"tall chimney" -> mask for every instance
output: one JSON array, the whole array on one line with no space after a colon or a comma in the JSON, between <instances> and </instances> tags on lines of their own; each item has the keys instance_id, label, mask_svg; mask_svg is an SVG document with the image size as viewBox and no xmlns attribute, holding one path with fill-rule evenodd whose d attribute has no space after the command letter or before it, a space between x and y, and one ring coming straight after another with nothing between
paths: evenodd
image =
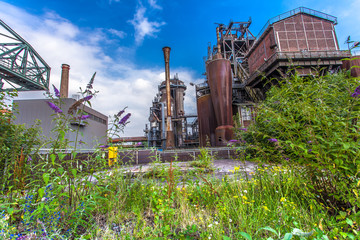
<instances>
[{"instance_id":1,"label":"tall chimney","mask_svg":"<svg viewBox=\"0 0 360 240\"><path fill-rule=\"evenodd\" d=\"M172 130L171 109L171 99L170 80L170 75L169 64L170 52L171 48L169 47L163 47L164 58L165 62L165 70L166 90L166 96L167 116L166 136L166 147L167 149L172 148L174 148L175 144L174 143L174 134Z\"/></svg>"},{"instance_id":2,"label":"tall chimney","mask_svg":"<svg viewBox=\"0 0 360 240\"><path fill-rule=\"evenodd\" d=\"M69 78L69 74L70 66L67 64L62 64L61 82L60 85L60 97L63 98L68 98L68 94Z\"/></svg>"}]
</instances>

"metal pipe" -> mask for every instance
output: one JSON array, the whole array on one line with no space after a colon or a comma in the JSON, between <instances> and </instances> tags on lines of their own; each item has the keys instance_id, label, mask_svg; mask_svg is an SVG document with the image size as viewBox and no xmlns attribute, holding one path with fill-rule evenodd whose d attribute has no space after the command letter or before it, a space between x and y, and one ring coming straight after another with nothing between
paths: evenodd
<instances>
[{"instance_id":1,"label":"metal pipe","mask_svg":"<svg viewBox=\"0 0 360 240\"><path fill-rule=\"evenodd\" d=\"M217 41L217 45L218 53L221 54L221 50L220 39L220 30L218 26L216 29Z\"/></svg>"},{"instance_id":2,"label":"metal pipe","mask_svg":"<svg viewBox=\"0 0 360 240\"><path fill-rule=\"evenodd\" d=\"M171 113L171 100L170 81L170 75L169 64L170 52L171 48L169 47L163 47L164 58L165 62L165 72L166 88L167 116L167 122L166 135L167 133L166 140L166 147L167 149L175 147L174 146L174 134L172 130Z\"/></svg>"},{"instance_id":3,"label":"metal pipe","mask_svg":"<svg viewBox=\"0 0 360 240\"><path fill-rule=\"evenodd\" d=\"M166 89L167 110L167 114L168 118L170 116L171 118L171 102L170 79L170 75L169 64L170 52L171 48L169 47L165 47L161 50L163 50L165 63L165 71Z\"/></svg>"},{"instance_id":4,"label":"metal pipe","mask_svg":"<svg viewBox=\"0 0 360 240\"><path fill-rule=\"evenodd\" d=\"M165 123L165 106L164 102L160 102L161 106L162 118L162 145L164 149L165 147L166 142L164 141L166 138Z\"/></svg>"}]
</instances>

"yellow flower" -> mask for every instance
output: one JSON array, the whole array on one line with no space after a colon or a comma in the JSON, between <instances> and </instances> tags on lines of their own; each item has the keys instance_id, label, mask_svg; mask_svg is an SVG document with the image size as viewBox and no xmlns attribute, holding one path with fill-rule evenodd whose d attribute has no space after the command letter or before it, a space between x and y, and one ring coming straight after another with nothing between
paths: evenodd
<instances>
[{"instance_id":1,"label":"yellow flower","mask_svg":"<svg viewBox=\"0 0 360 240\"><path fill-rule=\"evenodd\" d=\"M234 167L234 171L236 171L240 170L240 167Z\"/></svg>"},{"instance_id":2,"label":"yellow flower","mask_svg":"<svg viewBox=\"0 0 360 240\"><path fill-rule=\"evenodd\" d=\"M282 202L286 201L286 200L283 196L280 200L280 202Z\"/></svg>"},{"instance_id":3,"label":"yellow flower","mask_svg":"<svg viewBox=\"0 0 360 240\"><path fill-rule=\"evenodd\" d=\"M243 199L246 200L247 200L247 197L246 196L242 196Z\"/></svg>"},{"instance_id":4,"label":"yellow flower","mask_svg":"<svg viewBox=\"0 0 360 240\"><path fill-rule=\"evenodd\" d=\"M237 198L239 197L236 195L232 197Z\"/></svg>"},{"instance_id":5,"label":"yellow flower","mask_svg":"<svg viewBox=\"0 0 360 240\"><path fill-rule=\"evenodd\" d=\"M264 210L269 211L270 211L267 206L262 206Z\"/></svg>"}]
</instances>

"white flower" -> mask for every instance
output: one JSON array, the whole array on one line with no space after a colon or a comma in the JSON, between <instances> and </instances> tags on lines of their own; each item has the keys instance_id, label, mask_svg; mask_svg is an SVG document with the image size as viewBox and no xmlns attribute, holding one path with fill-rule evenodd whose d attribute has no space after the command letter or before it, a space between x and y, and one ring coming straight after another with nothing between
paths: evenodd
<instances>
[{"instance_id":1,"label":"white flower","mask_svg":"<svg viewBox=\"0 0 360 240\"><path fill-rule=\"evenodd\" d=\"M213 222L216 224L214 225L218 225L218 222L217 221Z\"/></svg>"},{"instance_id":2,"label":"white flower","mask_svg":"<svg viewBox=\"0 0 360 240\"><path fill-rule=\"evenodd\" d=\"M210 224L209 223L208 228L210 228L214 225Z\"/></svg>"},{"instance_id":3,"label":"white flower","mask_svg":"<svg viewBox=\"0 0 360 240\"><path fill-rule=\"evenodd\" d=\"M232 219L229 219L230 224L232 221Z\"/></svg>"},{"instance_id":4,"label":"white flower","mask_svg":"<svg viewBox=\"0 0 360 240\"><path fill-rule=\"evenodd\" d=\"M247 193L247 190L242 191L245 193Z\"/></svg>"}]
</instances>

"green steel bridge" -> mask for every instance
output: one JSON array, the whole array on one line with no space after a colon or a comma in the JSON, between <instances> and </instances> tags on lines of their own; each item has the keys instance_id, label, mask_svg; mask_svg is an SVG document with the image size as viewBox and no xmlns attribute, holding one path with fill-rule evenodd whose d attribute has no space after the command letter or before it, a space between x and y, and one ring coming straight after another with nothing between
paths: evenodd
<instances>
[{"instance_id":1,"label":"green steel bridge","mask_svg":"<svg viewBox=\"0 0 360 240\"><path fill-rule=\"evenodd\" d=\"M0 91L5 91L15 89L19 91L49 90L50 67L47 64L35 50L32 46L0 19Z\"/></svg>"}]
</instances>

